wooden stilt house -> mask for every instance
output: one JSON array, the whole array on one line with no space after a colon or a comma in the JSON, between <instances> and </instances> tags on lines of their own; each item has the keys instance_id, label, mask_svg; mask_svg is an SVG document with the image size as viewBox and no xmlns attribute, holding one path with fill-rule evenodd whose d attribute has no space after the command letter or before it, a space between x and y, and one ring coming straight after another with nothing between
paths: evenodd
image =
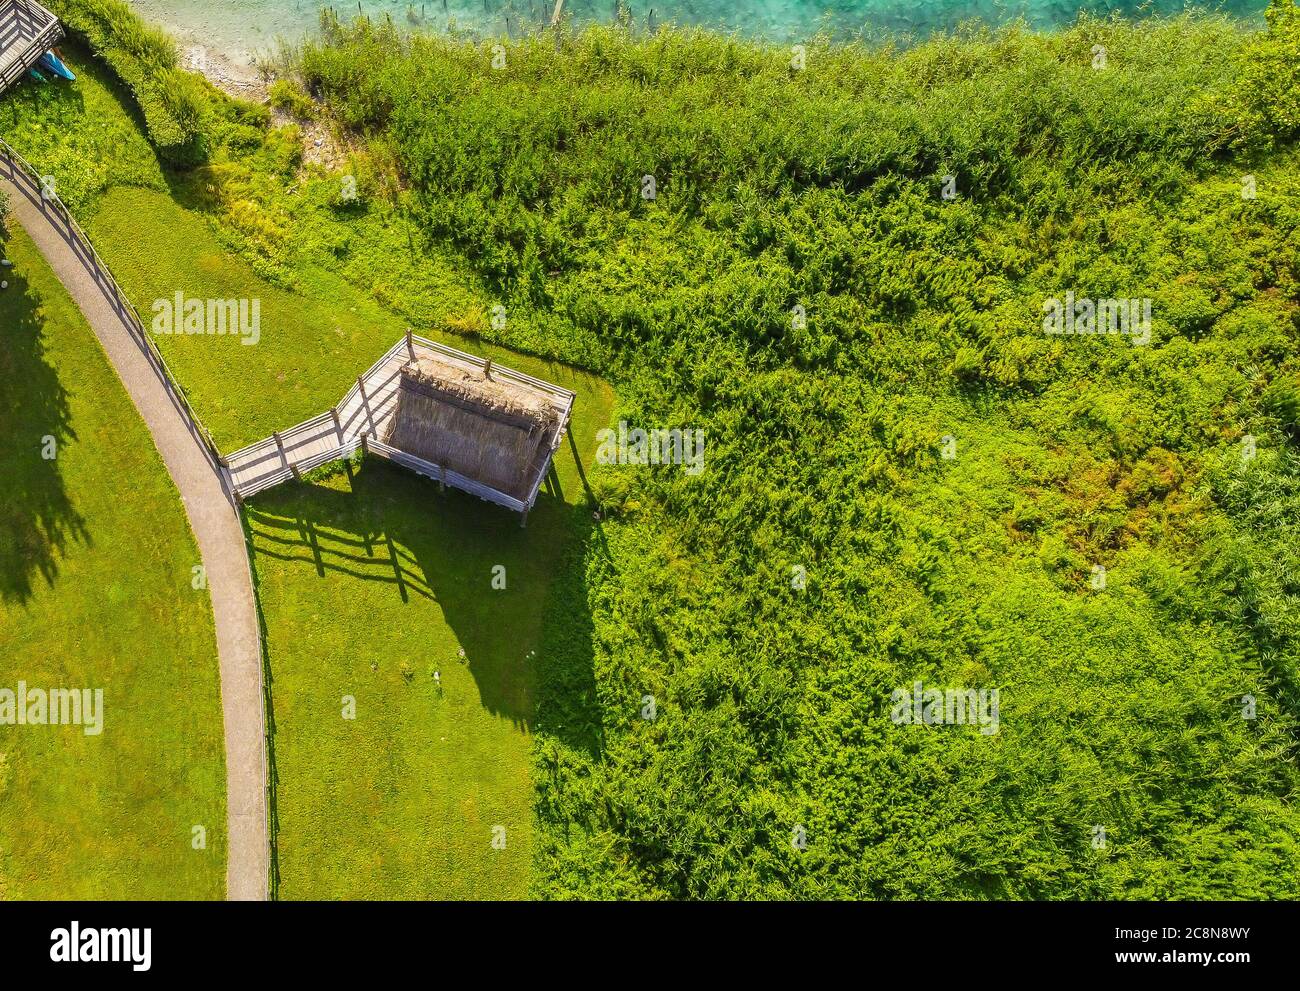
<instances>
[{"instance_id":1,"label":"wooden stilt house","mask_svg":"<svg viewBox=\"0 0 1300 991\"><path fill-rule=\"evenodd\" d=\"M574 392L409 333L356 381L337 407L220 459L236 498L244 498L356 451L359 447L439 482L520 513L526 521L567 427L575 398Z\"/></svg>"}]
</instances>

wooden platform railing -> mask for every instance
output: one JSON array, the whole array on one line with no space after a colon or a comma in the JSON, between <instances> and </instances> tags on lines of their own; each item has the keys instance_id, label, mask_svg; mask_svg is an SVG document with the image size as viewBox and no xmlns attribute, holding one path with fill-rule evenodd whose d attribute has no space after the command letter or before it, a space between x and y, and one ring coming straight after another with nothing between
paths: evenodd
<instances>
[{"instance_id":1,"label":"wooden platform railing","mask_svg":"<svg viewBox=\"0 0 1300 991\"><path fill-rule=\"evenodd\" d=\"M25 15L31 26L33 34L18 31L16 44L21 45L22 51L8 63L0 63L0 93L20 79L36 64L42 54L54 47L64 36L62 25L55 16L34 0L0 0L0 19L11 13L15 29L19 27L19 15ZM0 32L7 26L0 22Z\"/></svg>"},{"instance_id":2,"label":"wooden platform railing","mask_svg":"<svg viewBox=\"0 0 1300 991\"><path fill-rule=\"evenodd\" d=\"M401 465L424 476L518 513L527 513L537 498L547 463L563 439L576 395L569 390L502 366L492 365L492 377L544 391L563 413L551 448L543 453L534 467L538 474L527 499L522 501L444 466L432 463L385 444L379 435L396 408L401 367L411 357L431 353L468 371L482 372L487 362L428 339L408 333L357 379L334 408L226 456L223 460L229 471L232 487L241 500L331 462L354 455L358 448Z\"/></svg>"}]
</instances>

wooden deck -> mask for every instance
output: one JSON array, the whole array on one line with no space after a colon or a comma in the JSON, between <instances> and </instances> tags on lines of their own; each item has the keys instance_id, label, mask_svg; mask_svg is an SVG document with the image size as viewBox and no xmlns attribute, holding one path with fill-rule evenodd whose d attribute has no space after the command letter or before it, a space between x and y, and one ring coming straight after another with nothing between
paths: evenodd
<instances>
[{"instance_id":1,"label":"wooden deck","mask_svg":"<svg viewBox=\"0 0 1300 991\"><path fill-rule=\"evenodd\" d=\"M330 410L222 458L232 489L241 500L330 462L355 454L359 447L437 481L516 512L525 513L533 506L553 454L563 437L575 398L575 393L493 363L492 374L497 378L514 382L544 394L560 413L561 420L554 444L534 470L538 473L527 501L521 501L456 472L391 447L381 441L396 410L401 368L414 356L433 355L476 372L483 368L482 360L418 336L411 335L399 341L357 381L339 403Z\"/></svg>"},{"instance_id":2,"label":"wooden deck","mask_svg":"<svg viewBox=\"0 0 1300 991\"><path fill-rule=\"evenodd\" d=\"M0 0L0 93L20 80L45 52L54 46L64 35L63 28L55 16L34 0Z\"/></svg>"}]
</instances>

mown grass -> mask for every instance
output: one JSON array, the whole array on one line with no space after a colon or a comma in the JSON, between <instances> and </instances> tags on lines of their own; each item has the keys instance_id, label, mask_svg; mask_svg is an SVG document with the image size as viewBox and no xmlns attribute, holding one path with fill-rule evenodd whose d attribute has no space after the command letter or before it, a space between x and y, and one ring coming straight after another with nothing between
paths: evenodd
<instances>
[{"instance_id":1,"label":"mown grass","mask_svg":"<svg viewBox=\"0 0 1300 991\"><path fill-rule=\"evenodd\" d=\"M148 323L154 299L170 299L178 290L191 297L260 299L261 331L259 344L245 346L236 336L160 336L155 339L223 450L233 450L326 410L340 399L354 380L404 334L409 324L382 307L375 299L338 275L307 264L295 270L297 289L284 289L270 282L220 243L203 216L187 210L162 192L120 187L102 196L90 226L106 260ZM580 442L590 443L601 424L590 413L609 406L611 391L598 377L561 363L534 358L464 337L421 327L422 334L574 390L582 397L575 422Z\"/></svg>"},{"instance_id":2,"label":"mown grass","mask_svg":"<svg viewBox=\"0 0 1300 991\"><path fill-rule=\"evenodd\" d=\"M245 508L271 660L278 823L279 898L423 898L512 899L526 897L533 881L532 734L538 706L538 656L566 632L543 628L548 607L580 647L586 604L583 596L568 596L560 607L552 590L567 544L580 537L586 512L556 497L543 497L523 530L512 515L372 459L318 482L290 485L258 496ZM504 568L505 589L492 587L496 567ZM355 701L355 719L343 715L349 698ZM572 455L564 448L561 459L572 472Z\"/></svg>"},{"instance_id":3,"label":"mown grass","mask_svg":"<svg viewBox=\"0 0 1300 991\"><path fill-rule=\"evenodd\" d=\"M86 323L26 235L14 230L7 243L9 286L0 296L0 507L0 686L103 688L103 734L89 737L76 727L0 726L0 899L216 899L224 897L226 864L225 772L217 656L208 594L190 585L199 554L176 492L144 426ZM206 827L206 849L193 849L193 826ZM56 446L52 461L41 456L47 436Z\"/></svg>"},{"instance_id":4,"label":"mown grass","mask_svg":"<svg viewBox=\"0 0 1300 991\"><path fill-rule=\"evenodd\" d=\"M542 503L522 531L515 517L469 498L439 495L436 487L380 465L366 465L356 475L264 494L246 508L266 628L274 708L280 898L519 898L531 890L531 725L536 707L536 659L551 582L585 495L575 449L592 456L596 431L609 422L613 391L596 377L565 366L432 331L434 337L579 392L571 430L575 446L560 449L556 479L562 496ZM153 295L261 299L262 331L257 346L219 337L159 337L159 344L219 443L229 450L314 414L337 402L354 378L404 332L405 324L337 275L311 267L296 269L296 290L277 287L222 247L203 219L157 191L121 188L103 195L91 227L110 265L146 315ZM491 590L491 567L506 567L507 589ZM342 719L343 695L356 698L357 719ZM497 825L505 827L506 849L490 846ZM442 694L435 692L429 668L442 671Z\"/></svg>"}]
</instances>

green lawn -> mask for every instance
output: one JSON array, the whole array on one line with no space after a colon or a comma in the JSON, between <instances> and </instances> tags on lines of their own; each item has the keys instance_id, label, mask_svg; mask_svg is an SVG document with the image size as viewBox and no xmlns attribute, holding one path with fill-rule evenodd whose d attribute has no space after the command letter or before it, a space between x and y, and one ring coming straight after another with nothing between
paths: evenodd
<instances>
[{"instance_id":1,"label":"green lawn","mask_svg":"<svg viewBox=\"0 0 1300 991\"><path fill-rule=\"evenodd\" d=\"M543 628L546 616L562 615L561 625L580 624L585 601L575 596L557 606L551 587L586 512L554 498L542 498L524 530L513 515L373 459L323 482L288 485L258 497L246 508L271 658L281 898L523 898L529 891L532 858L531 728L536 710L540 651L556 630ZM505 567L505 589L492 589L493 568ZM504 827L505 849L491 845L496 826ZM342 716L348 696L355 698L355 719ZM441 672L441 692L431 675Z\"/></svg>"},{"instance_id":2,"label":"green lawn","mask_svg":"<svg viewBox=\"0 0 1300 991\"><path fill-rule=\"evenodd\" d=\"M248 262L223 247L203 217L156 190L116 187L103 197L90 227L102 254L148 323L154 299L171 299L178 290L189 298L260 299L260 340L251 347L230 336L157 336L156 341L223 451L231 451L320 413L340 400L354 380L404 334L408 324L338 275L305 265L295 271L303 291L284 290L261 277ZM607 405L612 393L599 378L556 362L526 356L468 338L417 327L421 334L555 383Z\"/></svg>"},{"instance_id":3,"label":"green lawn","mask_svg":"<svg viewBox=\"0 0 1300 991\"><path fill-rule=\"evenodd\" d=\"M371 458L306 484L291 484L258 496L245 507L270 658L277 798L279 898L522 898L531 888L533 797L530 746L543 665L563 654L570 664L589 622L577 551L591 525L583 501L585 473L574 452L589 466L598 428L608 422L613 397L606 385L586 379L571 423L574 440L558 451L555 475L523 529L514 515ZM504 568L505 588L492 587L496 566ZM494 828L504 827L504 850L493 846ZM344 718L350 696L355 718Z\"/></svg>"},{"instance_id":4,"label":"green lawn","mask_svg":"<svg viewBox=\"0 0 1300 991\"><path fill-rule=\"evenodd\" d=\"M96 736L74 727L0 725L0 898L214 899L224 897L226 860L224 755L216 650L208 595L191 588L191 569L200 559L177 493L143 425L88 327L26 236L16 230L8 242L8 288L0 292L0 566L0 688L102 688L104 729ZM206 850L192 848L192 827L206 827ZM54 438L55 458L42 457L46 437Z\"/></svg>"}]
</instances>

